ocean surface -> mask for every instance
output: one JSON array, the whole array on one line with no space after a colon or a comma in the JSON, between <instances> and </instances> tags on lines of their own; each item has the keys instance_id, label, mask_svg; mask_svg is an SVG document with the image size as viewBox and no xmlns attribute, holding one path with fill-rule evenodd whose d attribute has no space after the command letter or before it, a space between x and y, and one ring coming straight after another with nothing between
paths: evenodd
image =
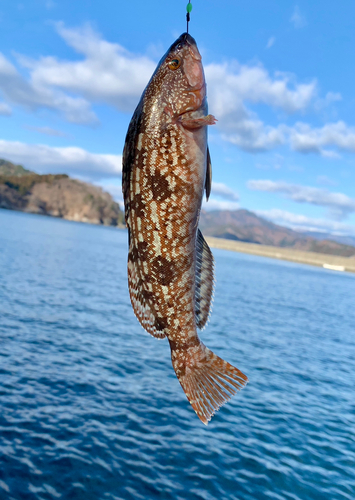
<instances>
[{"instance_id":1,"label":"ocean surface","mask_svg":"<svg viewBox=\"0 0 355 500\"><path fill-rule=\"evenodd\" d=\"M218 412L207 427L201 423L187 401L172 369L167 340L158 340L145 333L134 316L129 299L126 280L127 235L125 231L0 210L0 500L72 499L77 500L135 499L208 500L332 500L355 499L355 275L214 249L217 280L213 312L209 325L200 335L205 344L247 374L250 383Z\"/></svg>"}]
</instances>

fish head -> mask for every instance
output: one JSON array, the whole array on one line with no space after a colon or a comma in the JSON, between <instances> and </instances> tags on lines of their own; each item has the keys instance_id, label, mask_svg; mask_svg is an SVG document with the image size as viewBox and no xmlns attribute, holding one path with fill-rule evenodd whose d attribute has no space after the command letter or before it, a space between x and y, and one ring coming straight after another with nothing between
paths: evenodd
<instances>
[{"instance_id":1,"label":"fish head","mask_svg":"<svg viewBox=\"0 0 355 500\"><path fill-rule=\"evenodd\" d=\"M164 109L168 111L171 116L176 118L187 112L197 111L201 108L206 108L206 86L204 73L202 63L202 58L197 47L196 42L192 36L187 33L183 33L170 47L159 63L150 83L153 87L155 94L159 94L159 100Z\"/></svg>"}]
</instances>

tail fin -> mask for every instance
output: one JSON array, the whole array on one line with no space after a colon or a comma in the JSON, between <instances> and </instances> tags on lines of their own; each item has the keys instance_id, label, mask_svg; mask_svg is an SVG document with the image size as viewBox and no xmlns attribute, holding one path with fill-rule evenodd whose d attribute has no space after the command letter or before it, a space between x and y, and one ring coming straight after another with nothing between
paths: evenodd
<instances>
[{"instance_id":1,"label":"tail fin","mask_svg":"<svg viewBox=\"0 0 355 500\"><path fill-rule=\"evenodd\" d=\"M239 390L243 388L247 384L248 379L241 371L219 357L201 343L198 347L197 345L191 354L191 359L186 359L186 363L185 370L181 370L181 360L179 360L180 369L175 369L176 357L173 357L173 365L180 383L188 399L196 413L202 422L207 425L211 418L219 408L227 402Z\"/></svg>"}]
</instances>

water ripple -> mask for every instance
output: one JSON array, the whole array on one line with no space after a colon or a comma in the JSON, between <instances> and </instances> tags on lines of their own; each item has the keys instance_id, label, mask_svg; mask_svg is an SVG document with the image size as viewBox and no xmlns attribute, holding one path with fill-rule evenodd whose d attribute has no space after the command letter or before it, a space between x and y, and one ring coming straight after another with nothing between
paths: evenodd
<instances>
[{"instance_id":1,"label":"water ripple","mask_svg":"<svg viewBox=\"0 0 355 500\"><path fill-rule=\"evenodd\" d=\"M355 496L355 437L354 370L355 348L354 276L327 272L321 269L216 250L217 287L213 313L209 326L201 335L206 344L245 372L250 380L248 386L215 416L208 428L202 426L188 404L172 369L167 342L158 342L142 331L132 312L126 285L126 234L122 231L0 210L0 230L3 240L0 250L0 500L97 499L246 500L353 500Z\"/></svg>"}]
</instances>

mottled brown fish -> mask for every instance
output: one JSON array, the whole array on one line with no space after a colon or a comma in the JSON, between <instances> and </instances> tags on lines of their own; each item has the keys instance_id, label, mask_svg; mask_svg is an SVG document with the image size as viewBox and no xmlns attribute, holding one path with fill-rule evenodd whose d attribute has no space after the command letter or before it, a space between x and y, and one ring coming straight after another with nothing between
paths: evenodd
<instances>
[{"instance_id":1,"label":"mottled brown fish","mask_svg":"<svg viewBox=\"0 0 355 500\"><path fill-rule=\"evenodd\" d=\"M247 378L242 372L217 356L200 341L196 328L203 329L208 319L213 293L213 256L198 227L199 218L204 189L208 200L211 188L211 165L207 142L207 126L215 123L215 118L207 113L206 87L201 57L194 39L185 32L179 37L162 58L144 92L129 125L123 156L123 187L126 221L129 233L128 274L129 291L134 311L143 328L156 337L169 339L173 367L187 398L203 423L207 424L215 412L234 394L246 384Z\"/></svg>"}]
</instances>

